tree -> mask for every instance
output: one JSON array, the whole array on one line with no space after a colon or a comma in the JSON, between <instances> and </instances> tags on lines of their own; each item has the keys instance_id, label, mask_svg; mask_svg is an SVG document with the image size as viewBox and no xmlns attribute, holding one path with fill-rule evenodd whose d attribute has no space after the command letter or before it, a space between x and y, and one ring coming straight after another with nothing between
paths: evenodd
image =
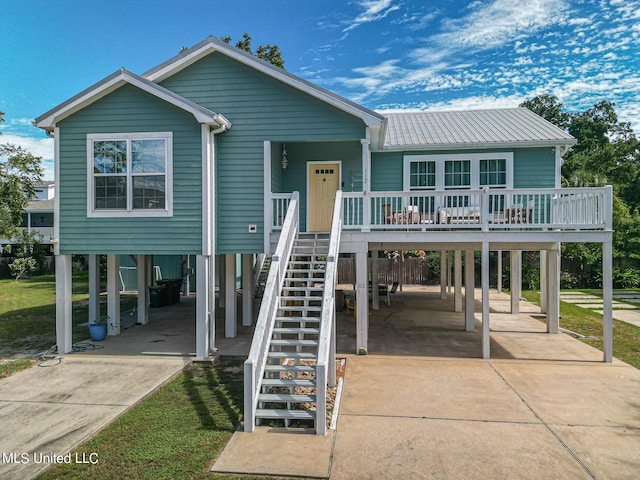
<instances>
[{"instance_id":1,"label":"tree","mask_svg":"<svg viewBox=\"0 0 640 480\"><path fill-rule=\"evenodd\" d=\"M558 98L552 95L545 94L537 96L520 104L519 106L527 108L551 123L561 128L565 129L569 126L571 115L563 110L563 105Z\"/></svg>"},{"instance_id":2,"label":"tree","mask_svg":"<svg viewBox=\"0 0 640 480\"><path fill-rule=\"evenodd\" d=\"M240 49L249 53L282 69L284 69L284 61L282 58L282 54L278 46L269 44L258 46L255 52L252 51L252 37L248 33L244 33L241 40L237 41L235 46ZM232 37L226 36L220 39L226 43L230 43L232 41Z\"/></svg>"},{"instance_id":3,"label":"tree","mask_svg":"<svg viewBox=\"0 0 640 480\"><path fill-rule=\"evenodd\" d=\"M41 158L34 156L22 148L9 144L0 144L0 238L11 238L16 232L22 220L22 213L26 207L28 202L35 194L35 186L42 178ZM4 122L4 113L0 111L0 122Z\"/></svg>"},{"instance_id":4,"label":"tree","mask_svg":"<svg viewBox=\"0 0 640 480\"><path fill-rule=\"evenodd\" d=\"M15 240L15 258L13 262L9 264L9 268L16 281L23 276L37 271L41 268L45 255L44 250L37 237L23 229Z\"/></svg>"}]
</instances>

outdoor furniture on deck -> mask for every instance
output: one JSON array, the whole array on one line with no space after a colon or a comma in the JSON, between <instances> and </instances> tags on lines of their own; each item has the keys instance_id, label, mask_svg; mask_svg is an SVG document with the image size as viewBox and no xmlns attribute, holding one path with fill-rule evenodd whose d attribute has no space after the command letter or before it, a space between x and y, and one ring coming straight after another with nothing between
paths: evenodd
<instances>
[{"instance_id":1,"label":"outdoor furniture on deck","mask_svg":"<svg viewBox=\"0 0 640 480\"><path fill-rule=\"evenodd\" d=\"M386 225L409 225L432 224L435 222L432 214L428 212L420 212L419 207L415 205L409 205L399 210L393 210L392 205L390 204L383 204L384 216L384 221Z\"/></svg>"},{"instance_id":2,"label":"outdoor furniture on deck","mask_svg":"<svg viewBox=\"0 0 640 480\"><path fill-rule=\"evenodd\" d=\"M480 223L480 206L469 205L471 206L445 207L439 209L439 224L475 224Z\"/></svg>"}]
</instances>

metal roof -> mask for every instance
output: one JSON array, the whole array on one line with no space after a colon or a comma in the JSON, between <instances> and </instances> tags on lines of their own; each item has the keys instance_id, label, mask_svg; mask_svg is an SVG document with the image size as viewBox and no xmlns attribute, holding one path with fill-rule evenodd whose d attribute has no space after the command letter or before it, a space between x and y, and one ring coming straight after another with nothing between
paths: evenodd
<instances>
[{"instance_id":1,"label":"metal roof","mask_svg":"<svg viewBox=\"0 0 640 480\"><path fill-rule=\"evenodd\" d=\"M575 144L576 139L558 127L525 108L483 110L410 112L386 114L387 122L383 149L391 150L451 148L537 146Z\"/></svg>"}]
</instances>

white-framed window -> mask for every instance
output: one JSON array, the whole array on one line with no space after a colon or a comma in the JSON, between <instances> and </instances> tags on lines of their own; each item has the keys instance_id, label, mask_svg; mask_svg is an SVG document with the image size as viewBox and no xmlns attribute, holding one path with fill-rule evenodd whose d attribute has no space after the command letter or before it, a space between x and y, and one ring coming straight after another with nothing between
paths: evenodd
<instances>
[{"instance_id":1,"label":"white-framed window","mask_svg":"<svg viewBox=\"0 0 640 480\"><path fill-rule=\"evenodd\" d=\"M87 214L91 217L119 217L172 216L172 132L150 132L141 133L87 134L88 172L88 191Z\"/></svg>"},{"instance_id":2,"label":"white-framed window","mask_svg":"<svg viewBox=\"0 0 640 480\"><path fill-rule=\"evenodd\" d=\"M453 154L404 155L403 184L404 191L425 190L434 190L441 191L449 189L479 189L487 186L491 188L513 188L513 152L507 152L465 153L461 152ZM431 165L427 174L426 165ZM430 184L426 185L427 179Z\"/></svg>"}]
</instances>

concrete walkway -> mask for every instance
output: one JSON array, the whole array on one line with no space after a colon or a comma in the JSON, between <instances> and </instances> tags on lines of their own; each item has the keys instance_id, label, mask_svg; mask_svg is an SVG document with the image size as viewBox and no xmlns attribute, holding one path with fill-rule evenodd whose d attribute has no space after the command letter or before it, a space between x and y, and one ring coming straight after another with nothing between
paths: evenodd
<instances>
[{"instance_id":1,"label":"concrete walkway","mask_svg":"<svg viewBox=\"0 0 640 480\"><path fill-rule=\"evenodd\" d=\"M614 319L628 323L640 327L640 310L637 305L632 304L627 302L640 303L640 292L632 291L614 291L612 304L613 308L612 315ZM594 311L594 313L603 314L603 301L601 297L577 291L572 291L568 292L561 292L559 300L570 303L582 308Z\"/></svg>"},{"instance_id":2,"label":"concrete walkway","mask_svg":"<svg viewBox=\"0 0 640 480\"><path fill-rule=\"evenodd\" d=\"M640 468L640 371L615 359L612 364L601 363L603 353L565 334L548 335L543 323L526 314L514 315L504 314L509 305L508 296L492 293L491 336L492 359L475 358L482 354L478 322L476 332L465 332L463 315L451 312L451 302L440 302L435 296L406 292L393 298L391 308L384 307L370 316L370 352L369 356L341 355L347 358L343 395L337 429L326 437L306 436L258 428L259 434L236 433L213 467L213 471L263 475L302 476L335 480L416 478L421 479L637 479ZM339 316L339 350L351 346L352 317ZM523 302L520 309L535 315L537 308Z\"/></svg>"}]
</instances>

